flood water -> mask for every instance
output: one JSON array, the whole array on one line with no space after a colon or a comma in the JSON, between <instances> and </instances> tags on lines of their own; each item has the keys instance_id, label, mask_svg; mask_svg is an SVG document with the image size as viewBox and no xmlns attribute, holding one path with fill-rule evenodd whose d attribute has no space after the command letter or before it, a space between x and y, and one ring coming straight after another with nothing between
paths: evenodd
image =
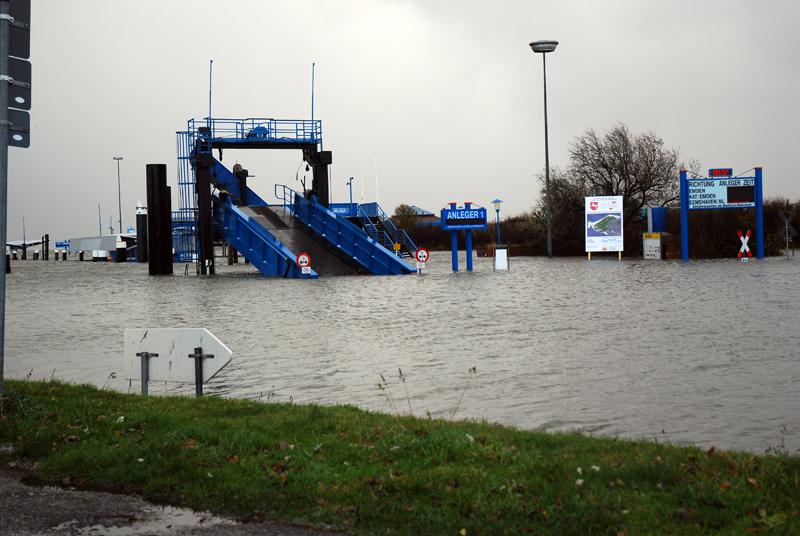
<instances>
[{"instance_id":1,"label":"flood water","mask_svg":"<svg viewBox=\"0 0 800 536\"><path fill-rule=\"evenodd\" d=\"M424 276L382 277L356 276L303 281L262 279L250 265L219 266L215 277L184 276L184 265L175 265L175 277L149 277L146 265L41 261L13 261L7 293L6 377L55 378L138 392L139 386L121 377L124 327L206 327L234 351L233 361L205 386L208 394L268 401L353 405L372 410L449 418L483 419L528 429L569 430L758 452L781 446L798 455L800 447L800 256L742 263L732 260L681 262L666 261L512 258L510 273L492 273L491 259L476 259L474 273L450 273L449 252L434 252ZM149 391L193 394L194 385L152 384ZM377 388L383 374L388 388Z\"/></svg>"}]
</instances>

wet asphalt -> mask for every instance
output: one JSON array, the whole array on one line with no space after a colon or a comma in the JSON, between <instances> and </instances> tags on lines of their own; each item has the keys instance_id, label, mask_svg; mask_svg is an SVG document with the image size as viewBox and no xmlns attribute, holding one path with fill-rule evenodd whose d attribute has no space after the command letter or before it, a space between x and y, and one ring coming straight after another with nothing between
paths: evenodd
<instances>
[{"instance_id":1,"label":"wet asphalt","mask_svg":"<svg viewBox=\"0 0 800 536\"><path fill-rule=\"evenodd\" d=\"M204 535L236 536L241 535L270 536L330 536L341 533L298 526L269 523L242 523L203 512L151 504L136 496L114 494L103 492L77 490L69 487L57 487L26 484L28 473L20 470L2 469L0 473L0 533L4 536L30 536L49 535L58 536L127 535L146 536L167 535L171 536Z\"/></svg>"}]
</instances>

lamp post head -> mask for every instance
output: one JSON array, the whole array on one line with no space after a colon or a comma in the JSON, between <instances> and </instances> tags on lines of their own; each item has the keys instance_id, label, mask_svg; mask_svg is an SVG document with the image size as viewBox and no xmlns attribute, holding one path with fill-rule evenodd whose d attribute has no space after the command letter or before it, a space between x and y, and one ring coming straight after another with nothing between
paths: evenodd
<instances>
[{"instance_id":1,"label":"lamp post head","mask_svg":"<svg viewBox=\"0 0 800 536\"><path fill-rule=\"evenodd\" d=\"M499 212L500 208L500 206L503 202L503 201L497 198L496 199L492 201L493 206L495 210Z\"/></svg>"},{"instance_id":2,"label":"lamp post head","mask_svg":"<svg viewBox=\"0 0 800 536\"><path fill-rule=\"evenodd\" d=\"M534 53L547 53L555 51L559 41L549 40L541 40L539 41L531 42L530 46Z\"/></svg>"},{"instance_id":3,"label":"lamp post head","mask_svg":"<svg viewBox=\"0 0 800 536\"><path fill-rule=\"evenodd\" d=\"M123 157L119 156L116 156L112 158L117 161L123 160Z\"/></svg>"}]
</instances>

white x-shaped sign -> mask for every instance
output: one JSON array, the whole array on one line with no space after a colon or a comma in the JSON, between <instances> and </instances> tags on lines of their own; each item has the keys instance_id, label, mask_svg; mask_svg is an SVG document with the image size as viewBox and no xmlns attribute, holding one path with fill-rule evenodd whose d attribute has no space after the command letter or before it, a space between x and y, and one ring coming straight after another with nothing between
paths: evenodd
<instances>
[{"instance_id":1,"label":"white x-shaped sign","mask_svg":"<svg viewBox=\"0 0 800 536\"><path fill-rule=\"evenodd\" d=\"M738 235L740 240L742 244L738 253L738 258L742 258L746 252L748 257L752 257L752 253L749 247L748 243L751 235L751 231L747 230L746 234L744 234L740 231L738 231Z\"/></svg>"}]
</instances>

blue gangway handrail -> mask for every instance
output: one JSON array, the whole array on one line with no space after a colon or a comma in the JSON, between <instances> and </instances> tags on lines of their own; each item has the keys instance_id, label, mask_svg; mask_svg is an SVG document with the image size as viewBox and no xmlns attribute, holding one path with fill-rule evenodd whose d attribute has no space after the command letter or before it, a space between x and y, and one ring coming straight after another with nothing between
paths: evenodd
<instances>
[{"instance_id":1,"label":"blue gangway handrail","mask_svg":"<svg viewBox=\"0 0 800 536\"><path fill-rule=\"evenodd\" d=\"M372 274L383 275L408 274L414 271L409 265L390 251L377 240L369 236L366 232L343 217L339 217L319 203L307 200L299 193L284 185L275 185L275 197L283 203L283 208L298 220Z\"/></svg>"}]
</instances>

